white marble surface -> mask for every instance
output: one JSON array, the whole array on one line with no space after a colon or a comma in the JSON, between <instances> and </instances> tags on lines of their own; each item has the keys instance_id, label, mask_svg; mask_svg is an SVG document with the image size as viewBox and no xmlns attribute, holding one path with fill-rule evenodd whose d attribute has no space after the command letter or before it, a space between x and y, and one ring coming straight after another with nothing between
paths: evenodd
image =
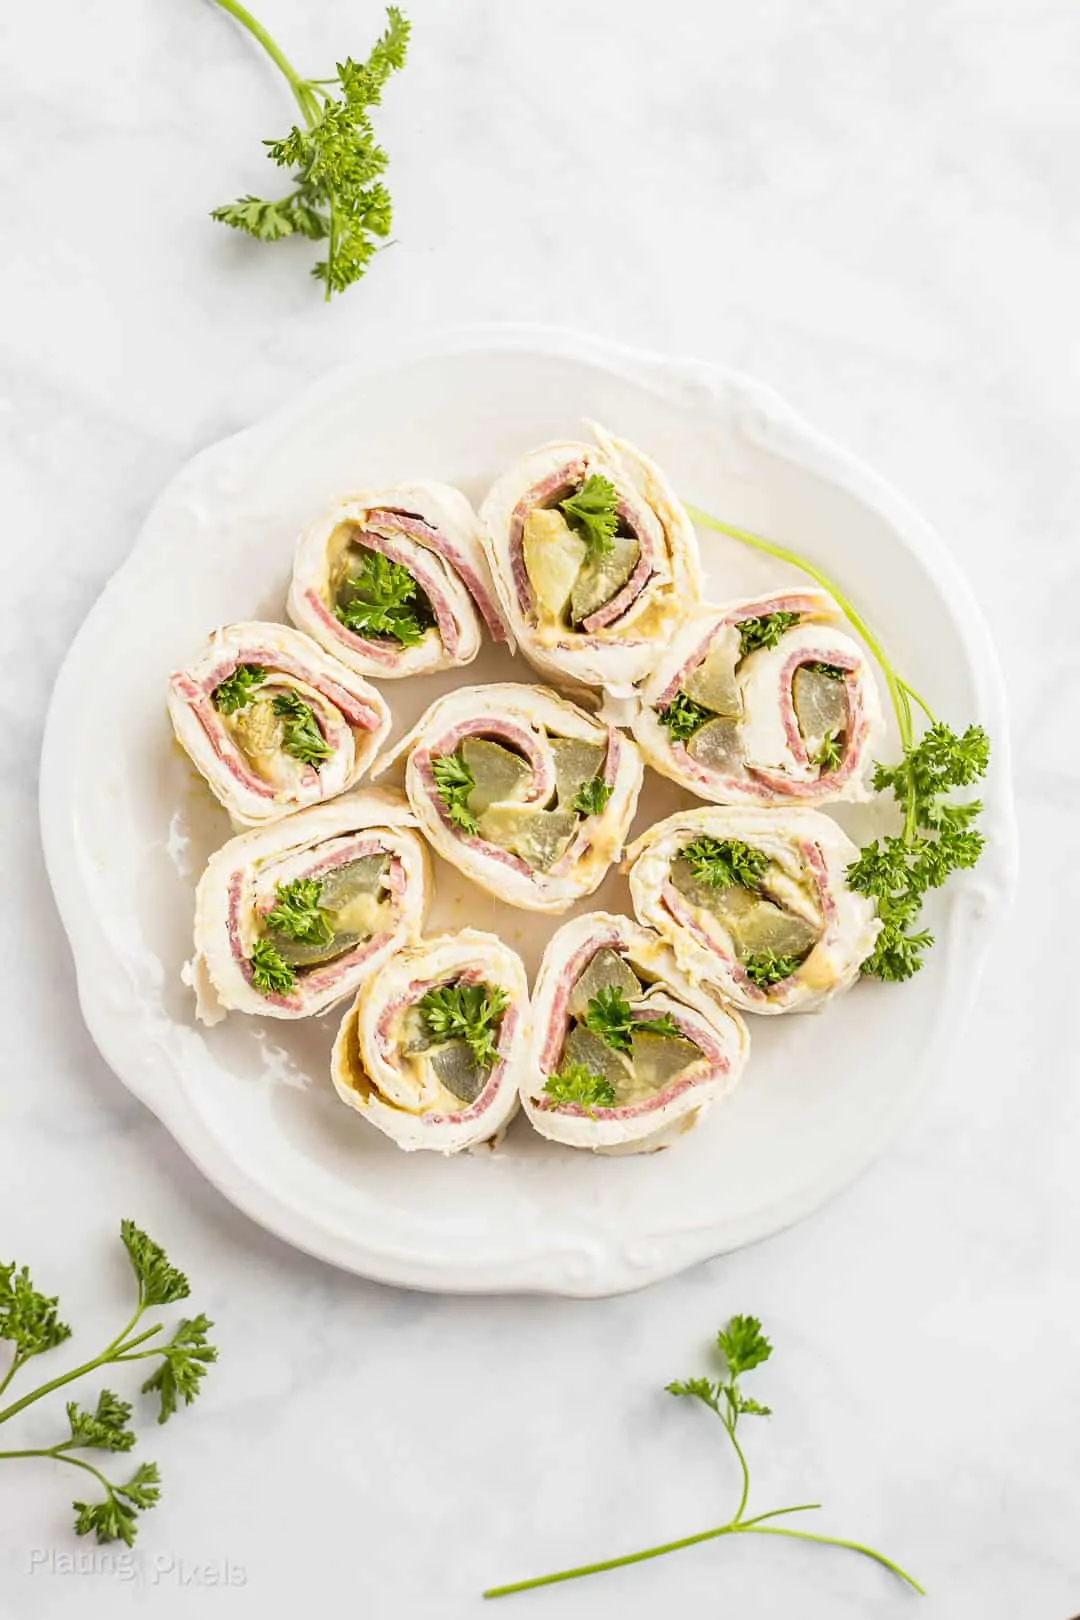
<instances>
[{"instance_id":1,"label":"white marble surface","mask_svg":"<svg viewBox=\"0 0 1080 1620\"><path fill-rule=\"evenodd\" d=\"M1075 723L1076 466L1077 12L1060 0L819 1L413 0L413 58L379 120L392 150L397 242L362 285L328 311L306 278L307 247L250 248L205 219L210 206L270 179L258 143L290 120L283 83L229 21L203 0L61 4L7 8L1 22L7 197L0 250L4 669L4 1085L0 1107L0 1254L23 1259L62 1300L88 1350L124 1313L125 1279L111 1234L128 1213L159 1235L195 1279L195 1303L215 1317L222 1355L200 1404L145 1441L166 1476L167 1501L146 1519L134 1568L67 1572L69 1471L45 1462L0 1464L0 1614L5 1618L217 1614L233 1619L340 1608L378 1620L479 1614L481 1586L716 1523L735 1484L718 1436L660 1392L668 1377L699 1366L716 1323L738 1309L762 1315L779 1348L757 1385L777 1414L752 1437L760 1501L822 1499L821 1528L876 1542L925 1580L925 1612L955 1620L1065 1619L1080 1609L1080 1419L1077 1406L1080 1105L1075 1048L1046 988L1066 975L1080 885L1048 856L1076 825L1077 772L1052 747ZM996 942L972 1026L930 1106L886 1161L800 1229L637 1296L601 1303L423 1298L371 1287L290 1252L234 1214L104 1067L85 1034L38 850L34 769L48 692L69 640L162 482L199 447L248 422L389 325L526 318L594 329L641 344L723 358L761 376L900 485L945 533L979 591L1013 694L1025 877L1008 943ZM811 1620L902 1614L918 1602L854 1556L782 1543L729 1542L513 1602L534 1616L797 1614ZM260 0L259 13L300 66L318 73L371 38L378 13L366 0ZM35 1409L20 1444L52 1438L58 1412Z\"/></svg>"}]
</instances>

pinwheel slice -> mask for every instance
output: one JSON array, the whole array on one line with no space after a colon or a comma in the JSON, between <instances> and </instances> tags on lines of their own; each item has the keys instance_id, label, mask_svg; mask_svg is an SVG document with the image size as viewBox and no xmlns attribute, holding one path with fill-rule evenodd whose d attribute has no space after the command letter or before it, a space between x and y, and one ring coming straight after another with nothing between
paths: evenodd
<instances>
[{"instance_id":1,"label":"pinwheel slice","mask_svg":"<svg viewBox=\"0 0 1080 1620\"><path fill-rule=\"evenodd\" d=\"M873 794L867 778L884 727L874 675L864 650L837 626L840 611L824 591L810 590L761 596L720 607L700 607L683 626L643 687L632 729L650 765L699 796L717 803L802 804L869 800Z\"/></svg>"},{"instance_id":2,"label":"pinwheel slice","mask_svg":"<svg viewBox=\"0 0 1080 1620\"><path fill-rule=\"evenodd\" d=\"M607 1153L635 1153L663 1147L694 1126L714 1101L736 1084L747 1057L750 1038L740 1017L707 994L679 967L673 950L654 932L623 916L597 912L577 917L561 927L548 942L533 996L533 1036L522 1102L532 1123L542 1135L567 1145Z\"/></svg>"},{"instance_id":3,"label":"pinwheel slice","mask_svg":"<svg viewBox=\"0 0 1080 1620\"><path fill-rule=\"evenodd\" d=\"M509 642L484 552L476 513L459 490L437 483L416 483L341 498L299 537L287 610L294 623L354 671L386 678L397 678L470 663L480 650L483 626L495 641Z\"/></svg>"},{"instance_id":4,"label":"pinwheel slice","mask_svg":"<svg viewBox=\"0 0 1080 1620\"><path fill-rule=\"evenodd\" d=\"M636 448L596 427L597 445L566 441L536 448L498 478L482 505L480 516L491 567L507 622L526 656L545 673L603 687L623 697L652 669L666 644L701 596L701 578L696 536L687 515L660 469Z\"/></svg>"},{"instance_id":5,"label":"pinwheel slice","mask_svg":"<svg viewBox=\"0 0 1080 1620\"><path fill-rule=\"evenodd\" d=\"M599 885L610 865L619 858L641 786L644 766L634 743L545 688L506 683L463 688L435 702L396 749L374 768L378 776L402 755L407 756L404 785L420 825L438 853L478 884L516 907L558 914Z\"/></svg>"},{"instance_id":6,"label":"pinwheel slice","mask_svg":"<svg viewBox=\"0 0 1080 1620\"><path fill-rule=\"evenodd\" d=\"M390 729L390 712L380 693L301 633L278 623L248 622L217 629L196 664L169 677L168 709L177 738L237 826L259 826L276 821L304 807L329 799L352 787L364 773Z\"/></svg>"},{"instance_id":7,"label":"pinwheel slice","mask_svg":"<svg viewBox=\"0 0 1080 1620\"><path fill-rule=\"evenodd\" d=\"M853 983L881 928L873 902L847 887L846 872L859 850L830 817L808 808L711 807L675 814L648 830L627 852L631 893L637 918L670 941L682 968L699 984L750 1012L773 1014L816 1009Z\"/></svg>"},{"instance_id":8,"label":"pinwheel slice","mask_svg":"<svg viewBox=\"0 0 1080 1620\"><path fill-rule=\"evenodd\" d=\"M196 991L198 1018L211 1025L233 1010L292 1020L318 1014L356 991L359 985L422 932L430 890L429 859L412 814L401 795L364 789L298 813L279 824L245 833L231 840L212 856L196 890L195 954L183 977Z\"/></svg>"},{"instance_id":9,"label":"pinwheel slice","mask_svg":"<svg viewBox=\"0 0 1080 1620\"><path fill-rule=\"evenodd\" d=\"M423 941L400 953L379 975L366 983L342 1022L332 1054L332 1078L339 1097L406 1150L431 1149L448 1155L498 1137L516 1111L529 1034L528 986L522 960L494 935L466 929Z\"/></svg>"}]
</instances>

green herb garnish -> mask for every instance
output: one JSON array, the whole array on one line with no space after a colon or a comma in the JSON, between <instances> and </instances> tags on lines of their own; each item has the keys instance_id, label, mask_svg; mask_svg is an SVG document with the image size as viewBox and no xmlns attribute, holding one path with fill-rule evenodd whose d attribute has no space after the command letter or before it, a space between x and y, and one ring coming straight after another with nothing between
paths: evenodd
<instances>
[{"instance_id":1,"label":"green herb garnish","mask_svg":"<svg viewBox=\"0 0 1080 1620\"><path fill-rule=\"evenodd\" d=\"M800 613L781 611L740 621L737 626L740 640L740 657L744 658L754 650L776 647L784 633L799 623Z\"/></svg>"},{"instance_id":2,"label":"green herb garnish","mask_svg":"<svg viewBox=\"0 0 1080 1620\"><path fill-rule=\"evenodd\" d=\"M608 1080L579 1062L570 1061L564 1064L561 1070L548 1077L543 1088L544 1093L557 1104L575 1104L582 1107L591 1118L595 1118L594 1109L614 1107L616 1100L614 1088Z\"/></svg>"},{"instance_id":3,"label":"green herb garnish","mask_svg":"<svg viewBox=\"0 0 1080 1620\"><path fill-rule=\"evenodd\" d=\"M140 1389L158 1396L158 1423L165 1423L174 1413L180 1400L189 1405L198 1395L202 1378L218 1353L206 1340L212 1324L204 1315L180 1322L168 1343L150 1348L147 1342L163 1331L163 1322L136 1331L145 1310L185 1299L190 1291L187 1278L170 1264L162 1248L129 1220L121 1223L121 1236L138 1284L136 1309L124 1327L97 1356L37 1387L0 1411L0 1425L43 1397L105 1366L161 1357L159 1365ZM91 1409L71 1400L66 1405L68 1434L52 1446L0 1451L0 1460L24 1457L49 1457L68 1464L97 1480L106 1495L99 1502L74 1501L76 1534L94 1533L99 1543L119 1539L131 1547L138 1532L138 1513L157 1504L161 1483L155 1463L143 1462L123 1485L110 1480L95 1465L71 1453L87 1449L126 1454L137 1441L131 1425L133 1405L104 1388ZM35 1290L27 1268L0 1264L0 1339L14 1344L15 1354L0 1383L1 1395L29 1359L51 1350L70 1337L70 1328L57 1318L57 1300Z\"/></svg>"},{"instance_id":4,"label":"green herb garnish","mask_svg":"<svg viewBox=\"0 0 1080 1620\"><path fill-rule=\"evenodd\" d=\"M254 942L249 960L254 987L265 995L278 994L288 994L294 987L296 978L295 971L268 939L260 938Z\"/></svg>"},{"instance_id":5,"label":"green herb garnish","mask_svg":"<svg viewBox=\"0 0 1080 1620\"><path fill-rule=\"evenodd\" d=\"M732 1444L741 1477L740 1499L734 1516L724 1524L630 1554L488 1589L482 1596L490 1599L627 1566L710 1540L734 1534L753 1534L795 1539L850 1550L877 1562L921 1595L925 1591L915 1579L885 1555L861 1543L770 1523L780 1517L820 1509L820 1503L800 1504L747 1515L750 1485L749 1467L736 1429L742 1416L771 1416L770 1408L743 1393L739 1380L742 1375L766 1362L773 1352L757 1318L736 1315L716 1337L723 1375L714 1380L700 1376L667 1384L668 1393L701 1402L717 1417Z\"/></svg>"},{"instance_id":6,"label":"green herb garnish","mask_svg":"<svg viewBox=\"0 0 1080 1620\"><path fill-rule=\"evenodd\" d=\"M758 952L749 954L741 964L748 978L760 989L766 989L779 983L788 978L797 970L803 958L797 955L778 955L769 948Z\"/></svg>"},{"instance_id":7,"label":"green herb garnish","mask_svg":"<svg viewBox=\"0 0 1080 1620\"><path fill-rule=\"evenodd\" d=\"M416 599L417 583L404 566L374 550L366 549L358 573L348 579L348 585L352 593L348 601L335 607L334 612L339 621L356 634L366 636L389 636L405 647L417 646L422 640L424 633L415 609L406 605Z\"/></svg>"},{"instance_id":8,"label":"green herb garnish","mask_svg":"<svg viewBox=\"0 0 1080 1620\"><path fill-rule=\"evenodd\" d=\"M303 80L265 30L237 0L217 0L254 37L284 75L299 106L304 121L281 140L265 143L272 162L292 171L292 189L279 200L267 201L248 195L211 213L214 219L268 243L296 234L327 243L326 257L314 266L312 274L324 284L327 301L363 276L380 240L390 234L392 216L391 199L380 178L387 166L387 155L375 140L369 109L378 104L390 74L404 65L410 25L396 6L387 8L388 25L364 64L348 58L337 66L335 79Z\"/></svg>"},{"instance_id":9,"label":"green herb garnish","mask_svg":"<svg viewBox=\"0 0 1080 1620\"><path fill-rule=\"evenodd\" d=\"M289 690L276 695L273 700L273 712L283 720L282 748L302 763L317 766L332 757L333 751L323 736L312 710L294 691Z\"/></svg>"},{"instance_id":10,"label":"green herb garnish","mask_svg":"<svg viewBox=\"0 0 1080 1620\"><path fill-rule=\"evenodd\" d=\"M599 775L582 784L572 802L572 808L583 816L601 815L611 797L613 789Z\"/></svg>"},{"instance_id":11,"label":"green herb garnish","mask_svg":"<svg viewBox=\"0 0 1080 1620\"><path fill-rule=\"evenodd\" d=\"M267 671L259 666L248 664L239 664L232 673L215 688L212 694L212 703L222 714L230 715L247 706L252 700L254 689L267 679Z\"/></svg>"},{"instance_id":12,"label":"green herb garnish","mask_svg":"<svg viewBox=\"0 0 1080 1620\"><path fill-rule=\"evenodd\" d=\"M883 673L895 713L904 757L899 766L876 768L875 789L892 786L904 814L902 835L870 844L847 871L850 886L875 898L883 929L862 972L888 980L906 980L922 965L922 954L934 941L928 930L912 931L926 889L939 886L952 871L975 865L985 841L971 825L982 809L977 800L965 805L939 802L942 793L953 787L969 785L982 776L988 766L990 743L984 730L976 725L959 734L937 720L925 701L895 670L881 643L853 603L820 568L794 552L690 506L691 519L802 570L827 590L875 657ZM913 704L931 724L920 743L915 741Z\"/></svg>"},{"instance_id":13,"label":"green herb garnish","mask_svg":"<svg viewBox=\"0 0 1080 1620\"><path fill-rule=\"evenodd\" d=\"M839 733L833 730L827 730L824 735L819 750L813 761L818 766L821 773L825 774L831 771L839 764L842 757L843 751Z\"/></svg>"},{"instance_id":14,"label":"green herb garnish","mask_svg":"<svg viewBox=\"0 0 1080 1620\"><path fill-rule=\"evenodd\" d=\"M468 798L475 786L475 777L459 751L449 754L435 756L432 760L432 771L437 791L447 810L451 823L468 834L477 835L479 828L478 820L468 807Z\"/></svg>"},{"instance_id":15,"label":"green herb garnish","mask_svg":"<svg viewBox=\"0 0 1080 1620\"><path fill-rule=\"evenodd\" d=\"M864 973L897 982L911 977L922 966L922 953L934 942L931 932L911 929L927 891L941 886L953 871L974 867L986 842L973 825L982 808L981 801L952 802L945 796L954 788L969 786L984 775L989 759L989 741L983 728L972 725L960 737L940 722L931 725L918 744L907 748L902 762L894 767L876 766L874 782L876 792L890 788L904 812L903 832L869 843L846 871L850 887L875 899L882 928L873 951L862 967Z\"/></svg>"},{"instance_id":16,"label":"green herb garnish","mask_svg":"<svg viewBox=\"0 0 1080 1620\"><path fill-rule=\"evenodd\" d=\"M814 662L802 666L823 677L838 681L843 681L848 673L845 668L824 662Z\"/></svg>"},{"instance_id":17,"label":"green herb garnish","mask_svg":"<svg viewBox=\"0 0 1080 1620\"><path fill-rule=\"evenodd\" d=\"M496 1057L496 1027L509 1002L509 997L501 987L484 984L459 984L440 987L427 992L417 1004L429 1032L436 1040L463 1039L469 1044L478 1067L489 1070Z\"/></svg>"},{"instance_id":18,"label":"green herb garnish","mask_svg":"<svg viewBox=\"0 0 1080 1620\"><path fill-rule=\"evenodd\" d=\"M595 995L589 999L583 1023L587 1029L616 1051L628 1053L632 1050L632 1033L642 1033L678 1037L682 1034L671 1015L667 1013L652 1019L633 1019L629 1002L618 986L602 986Z\"/></svg>"},{"instance_id":19,"label":"green herb garnish","mask_svg":"<svg viewBox=\"0 0 1080 1620\"><path fill-rule=\"evenodd\" d=\"M334 936L334 928L329 916L320 906L323 885L319 880L307 878L276 886L275 904L265 917L266 926L272 931L298 942L315 945L328 944Z\"/></svg>"},{"instance_id":20,"label":"green herb garnish","mask_svg":"<svg viewBox=\"0 0 1080 1620\"><path fill-rule=\"evenodd\" d=\"M729 887L737 884L751 890L758 889L769 865L769 857L765 852L736 839L719 839L709 836L701 836L682 848L681 855L689 866L695 878L713 888Z\"/></svg>"},{"instance_id":21,"label":"green herb garnish","mask_svg":"<svg viewBox=\"0 0 1080 1620\"><path fill-rule=\"evenodd\" d=\"M704 725L713 717L712 712L693 701L680 690L674 696L671 703L655 711L661 723L668 728L674 741L687 741Z\"/></svg>"},{"instance_id":22,"label":"green herb garnish","mask_svg":"<svg viewBox=\"0 0 1080 1620\"><path fill-rule=\"evenodd\" d=\"M569 526L579 534L592 554L601 556L611 552L618 523L616 490L609 480L600 475L592 474L578 491L559 503Z\"/></svg>"}]
</instances>

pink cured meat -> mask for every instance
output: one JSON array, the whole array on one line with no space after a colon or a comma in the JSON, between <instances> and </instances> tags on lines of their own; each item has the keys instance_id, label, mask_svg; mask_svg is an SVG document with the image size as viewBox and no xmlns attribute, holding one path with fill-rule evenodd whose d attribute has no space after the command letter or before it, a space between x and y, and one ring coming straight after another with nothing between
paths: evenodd
<instances>
[{"instance_id":1,"label":"pink cured meat","mask_svg":"<svg viewBox=\"0 0 1080 1620\"><path fill-rule=\"evenodd\" d=\"M568 463L531 488L517 503L511 519L509 538L512 578L519 609L523 616L530 615L532 608L532 593L523 553L524 527L529 514L534 509L553 506L560 499L572 494L585 479L586 464L582 458Z\"/></svg>"},{"instance_id":2,"label":"pink cured meat","mask_svg":"<svg viewBox=\"0 0 1080 1620\"><path fill-rule=\"evenodd\" d=\"M493 640L507 644L509 638L493 596L481 576L459 549L437 528L429 524L420 515L389 508L377 508L369 512L369 520L387 527L393 526L425 547L441 556L459 577L474 600ZM369 544L365 538L362 543Z\"/></svg>"}]
</instances>

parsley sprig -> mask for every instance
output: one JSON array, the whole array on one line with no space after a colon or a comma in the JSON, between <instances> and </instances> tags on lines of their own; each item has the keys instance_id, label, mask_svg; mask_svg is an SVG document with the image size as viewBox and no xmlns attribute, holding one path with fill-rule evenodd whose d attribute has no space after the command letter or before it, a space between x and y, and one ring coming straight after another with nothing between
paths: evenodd
<instances>
[{"instance_id":1,"label":"parsley sprig","mask_svg":"<svg viewBox=\"0 0 1080 1620\"><path fill-rule=\"evenodd\" d=\"M871 651L883 673L896 717L904 757L898 766L877 766L874 783L877 792L891 787L904 815L901 834L868 844L847 872L850 886L875 899L882 926L875 948L863 965L863 972L887 980L905 980L920 968L924 951L934 943L932 933L915 927L926 891L941 886L953 871L971 867L978 859L985 842L973 825L982 808L980 801L956 804L944 797L955 788L969 786L984 775L989 762L990 742L983 728L973 724L960 734L938 720L923 698L899 675L874 632L852 602L820 568L797 553L690 506L691 519L801 570L827 590ZM920 741L915 738L914 709L920 709L930 725Z\"/></svg>"},{"instance_id":2,"label":"parsley sprig","mask_svg":"<svg viewBox=\"0 0 1080 1620\"><path fill-rule=\"evenodd\" d=\"M843 752L837 731L830 729L825 732L818 752L813 761L818 767L821 774L826 774L833 770L840 762Z\"/></svg>"},{"instance_id":3,"label":"parsley sprig","mask_svg":"<svg viewBox=\"0 0 1080 1620\"><path fill-rule=\"evenodd\" d=\"M236 0L217 0L219 4L252 34L286 78L304 119L281 140L264 143L272 162L292 172L292 190L272 202L249 195L212 212L212 218L267 243L297 234L327 244L326 256L313 267L312 274L323 283L327 301L363 276L380 240L389 236L392 218L391 198L380 178L387 167L387 155L375 140L369 109L379 104L387 79L405 63L410 26L397 6L387 8L388 26L363 64L349 58L337 65L334 79L302 79L261 24Z\"/></svg>"},{"instance_id":4,"label":"parsley sprig","mask_svg":"<svg viewBox=\"0 0 1080 1620\"><path fill-rule=\"evenodd\" d=\"M457 983L438 987L427 992L417 1004L431 1036L437 1040L463 1039L469 1044L478 1068L490 1069L496 1058L496 1039L499 1022L509 1002L508 994L498 985Z\"/></svg>"},{"instance_id":5,"label":"parsley sprig","mask_svg":"<svg viewBox=\"0 0 1080 1620\"><path fill-rule=\"evenodd\" d=\"M573 810L586 817L601 814L612 796L612 788L598 775L581 785L572 802Z\"/></svg>"},{"instance_id":6,"label":"parsley sprig","mask_svg":"<svg viewBox=\"0 0 1080 1620\"><path fill-rule=\"evenodd\" d=\"M583 1022L586 1028L614 1050L624 1053L631 1053L633 1033L646 1033L678 1038L682 1033L671 1014L665 1013L656 1018L649 1019L633 1018L629 1001L618 986L604 985L588 1001Z\"/></svg>"},{"instance_id":7,"label":"parsley sprig","mask_svg":"<svg viewBox=\"0 0 1080 1620\"><path fill-rule=\"evenodd\" d=\"M585 541L590 554L601 557L613 551L613 541L618 526L617 493L610 481L601 475L592 474L579 490L559 503L569 525Z\"/></svg>"},{"instance_id":8,"label":"parsley sprig","mask_svg":"<svg viewBox=\"0 0 1080 1620\"><path fill-rule=\"evenodd\" d=\"M296 979L295 970L268 938L259 938L254 942L249 959L253 983L256 989L265 995L277 994L282 995L287 994L293 989Z\"/></svg>"},{"instance_id":9,"label":"parsley sprig","mask_svg":"<svg viewBox=\"0 0 1080 1620\"><path fill-rule=\"evenodd\" d=\"M259 665L239 664L232 673L215 688L212 694L212 703L222 714L230 715L247 706L252 700L254 689L266 679L267 671Z\"/></svg>"},{"instance_id":10,"label":"parsley sprig","mask_svg":"<svg viewBox=\"0 0 1080 1620\"><path fill-rule=\"evenodd\" d=\"M130 1220L121 1223L121 1235L137 1284L136 1306L127 1323L97 1356L37 1387L0 1411L0 1426L43 1397L106 1366L159 1358L159 1365L142 1384L140 1392L158 1397L158 1423L167 1422L182 1402L189 1405L197 1396L208 1366L217 1359L217 1350L207 1339L212 1323L204 1314L180 1321L168 1343L150 1346L148 1342L163 1331L164 1323L139 1328L146 1310L187 1299L191 1290L186 1276L171 1264L162 1248ZM155 1505L160 1496L160 1480L156 1464L144 1461L125 1483L112 1482L99 1468L72 1452L92 1450L126 1454L136 1444L132 1403L103 1388L91 1409L74 1400L66 1403L68 1435L51 1446L0 1451L0 1459L49 1456L95 1477L105 1494L101 1501L74 1501L76 1534L94 1533L99 1541L122 1540L130 1547L138 1532L138 1513ZM70 1336L70 1328L57 1317L57 1299L36 1291L27 1268L0 1264L0 1339L14 1344L15 1354L0 1384L1 1395L29 1359L52 1350Z\"/></svg>"},{"instance_id":11,"label":"parsley sprig","mask_svg":"<svg viewBox=\"0 0 1080 1620\"><path fill-rule=\"evenodd\" d=\"M800 622L801 615L796 612L780 611L774 613L745 619L739 622L738 627L740 642L740 657L745 657L753 651L775 647L786 632Z\"/></svg>"},{"instance_id":12,"label":"parsley sprig","mask_svg":"<svg viewBox=\"0 0 1080 1620\"><path fill-rule=\"evenodd\" d=\"M669 704L656 711L659 720L670 732L674 741L687 741L713 717L712 712L690 699L685 693L678 690Z\"/></svg>"},{"instance_id":13,"label":"parsley sprig","mask_svg":"<svg viewBox=\"0 0 1080 1620\"><path fill-rule=\"evenodd\" d=\"M276 887L274 907L267 912L264 921L270 930L300 943L322 945L330 942L335 934L330 917L320 906L323 886L320 880L309 878L302 878Z\"/></svg>"},{"instance_id":14,"label":"parsley sprig","mask_svg":"<svg viewBox=\"0 0 1080 1620\"><path fill-rule=\"evenodd\" d=\"M696 878L710 887L717 888L739 885L751 890L758 889L769 864L769 857L765 852L737 839L717 839L706 834L685 845L680 853Z\"/></svg>"},{"instance_id":15,"label":"parsley sprig","mask_svg":"<svg viewBox=\"0 0 1080 1620\"><path fill-rule=\"evenodd\" d=\"M769 948L758 952L749 954L741 964L748 978L760 989L767 989L781 982L794 974L803 959L800 955L778 955Z\"/></svg>"},{"instance_id":16,"label":"parsley sprig","mask_svg":"<svg viewBox=\"0 0 1080 1620\"><path fill-rule=\"evenodd\" d=\"M323 736L312 710L295 691L287 690L273 697L273 712L283 721L282 736L282 748L302 763L317 767L332 756L333 751Z\"/></svg>"},{"instance_id":17,"label":"parsley sprig","mask_svg":"<svg viewBox=\"0 0 1080 1620\"><path fill-rule=\"evenodd\" d=\"M475 777L459 751L450 754L435 756L432 761L432 769L437 791L445 806L452 824L471 836L477 834L479 829L477 818L468 807L468 798L475 786Z\"/></svg>"},{"instance_id":18,"label":"parsley sprig","mask_svg":"<svg viewBox=\"0 0 1080 1620\"><path fill-rule=\"evenodd\" d=\"M490 1599L631 1565L728 1535L741 1534L770 1535L848 1549L878 1563L923 1596L924 1588L908 1573L882 1553L862 1543L768 1522L787 1515L820 1510L820 1503L798 1504L748 1515L750 1484L749 1466L737 1430L742 1416L771 1416L770 1408L742 1392L740 1377L769 1360L773 1348L762 1331L759 1319L741 1315L733 1317L715 1338L721 1364L720 1376L714 1379L702 1376L674 1381L665 1387L673 1396L699 1401L717 1417L732 1445L739 1467L742 1488L734 1516L722 1525L640 1551L486 1590L482 1596Z\"/></svg>"},{"instance_id":19,"label":"parsley sprig","mask_svg":"<svg viewBox=\"0 0 1080 1620\"><path fill-rule=\"evenodd\" d=\"M364 636L389 636L408 648L422 642L424 632L415 608L407 605L416 601L417 583L406 567L374 550L366 549L358 572L347 580L351 595L345 603L336 605L334 612L339 621L356 634Z\"/></svg>"},{"instance_id":20,"label":"parsley sprig","mask_svg":"<svg viewBox=\"0 0 1080 1620\"><path fill-rule=\"evenodd\" d=\"M580 1062L569 1061L557 1072L548 1077L543 1088L544 1093L557 1104L575 1104L582 1107L590 1118L595 1118L595 1110L599 1108L612 1108L616 1102L616 1094L612 1083Z\"/></svg>"}]
</instances>

